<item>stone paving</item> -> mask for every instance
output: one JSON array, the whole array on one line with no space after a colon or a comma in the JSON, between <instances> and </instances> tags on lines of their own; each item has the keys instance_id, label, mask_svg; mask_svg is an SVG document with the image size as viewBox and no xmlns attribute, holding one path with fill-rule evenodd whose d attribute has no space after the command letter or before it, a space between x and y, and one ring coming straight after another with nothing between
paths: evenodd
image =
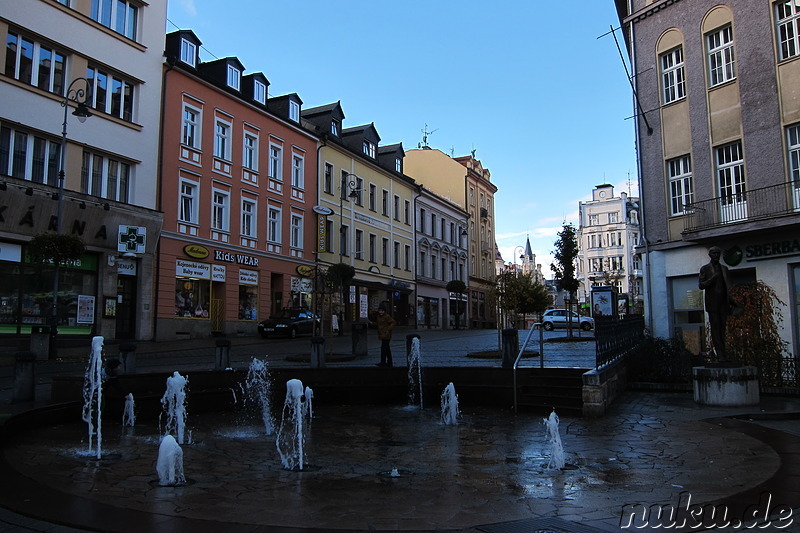
<instances>
[{"instance_id":1,"label":"stone paving","mask_svg":"<svg viewBox=\"0 0 800 533\"><path fill-rule=\"evenodd\" d=\"M307 441L307 469L300 473L281 470L273 440L260 435L260 428L247 424L237 426L238 413L215 418L207 414L194 422L193 443L184 446L186 474L191 484L177 488L157 487L154 467L158 438L158 422L142 420L130 431L111 425L104 433L104 460L84 456L86 426L78 423L54 426L30 432L5 447L0 506L18 511L0 510L0 532L99 530L108 531L287 531L313 530L500 531L561 531L553 528L536 530L532 519L551 518L604 531L619 531L624 505L676 505L690 494L693 502L731 502L731 511L741 512L740 500L756 505L762 492L773 491L776 504L793 506L792 525L778 529L779 522L761 530L800 531L800 428L798 398L763 397L761 405L747 408L716 408L696 405L689 394L628 392L600 419L562 418L560 427L567 463L565 470L546 468L551 453L540 417L464 405L458 426L443 426L437 408L316 406ZM428 363L498 366L499 360L464 358L465 352L492 344L485 332L422 334ZM143 347L139 361L154 360L153 368L172 365L182 356L173 349L167 356ZM232 348L232 360L241 365L262 344L242 342ZM186 346L185 361L207 358L206 350ZM367 359L330 364L357 365L375 363ZM404 351L404 339L395 346L395 362ZM729 418L735 416L769 418L755 422ZM591 359L591 349L578 356L574 347L571 357ZM388 475L396 467L401 477ZM11 409L0 403L0 413Z\"/></svg>"}]
</instances>

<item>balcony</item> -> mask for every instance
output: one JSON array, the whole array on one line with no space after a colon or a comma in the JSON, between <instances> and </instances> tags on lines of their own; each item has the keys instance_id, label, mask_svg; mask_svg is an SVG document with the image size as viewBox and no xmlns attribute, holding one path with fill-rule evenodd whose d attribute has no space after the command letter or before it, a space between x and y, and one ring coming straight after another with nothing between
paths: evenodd
<instances>
[{"instance_id":1,"label":"balcony","mask_svg":"<svg viewBox=\"0 0 800 533\"><path fill-rule=\"evenodd\" d=\"M777 185L735 193L693 203L686 206L685 226L682 233L685 240L693 241L725 235L732 231L743 232L782 227L791 224L800 224L800 182L788 182Z\"/></svg>"}]
</instances>

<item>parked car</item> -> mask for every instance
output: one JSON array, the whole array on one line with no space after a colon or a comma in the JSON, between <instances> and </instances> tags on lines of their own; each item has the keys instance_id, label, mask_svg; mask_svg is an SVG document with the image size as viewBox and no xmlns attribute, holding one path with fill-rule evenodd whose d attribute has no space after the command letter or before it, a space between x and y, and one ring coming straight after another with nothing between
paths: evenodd
<instances>
[{"instance_id":1,"label":"parked car","mask_svg":"<svg viewBox=\"0 0 800 533\"><path fill-rule=\"evenodd\" d=\"M547 311L543 314L542 321L543 328L548 331L551 331L555 328L567 328L568 324L569 312L572 316L572 323L573 327L579 327L585 331L591 331L594 327L594 318L582 316L573 311L571 312L564 309L552 309Z\"/></svg>"},{"instance_id":2,"label":"parked car","mask_svg":"<svg viewBox=\"0 0 800 533\"><path fill-rule=\"evenodd\" d=\"M320 324L320 318L312 312L306 309L284 309L278 314L263 321L258 324L258 331L262 338L268 338L272 336L285 336L290 338L294 338L299 334L313 334L315 327Z\"/></svg>"}]
</instances>

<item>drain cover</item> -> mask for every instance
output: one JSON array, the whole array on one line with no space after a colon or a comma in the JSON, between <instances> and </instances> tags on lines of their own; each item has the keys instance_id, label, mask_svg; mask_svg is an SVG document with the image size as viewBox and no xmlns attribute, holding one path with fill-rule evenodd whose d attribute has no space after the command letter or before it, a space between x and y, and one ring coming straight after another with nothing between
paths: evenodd
<instances>
[{"instance_id":1,"label":"drain cover","mask_svg":"<svg viewBox=\"0 0 800 533\"><path fill-rule=\"evenodd\" d=\"M555 518L533 518L501 523L478 526L477 529L486 533L603 533L602 530L595 528Z\"/></svg>"}]
</instances>

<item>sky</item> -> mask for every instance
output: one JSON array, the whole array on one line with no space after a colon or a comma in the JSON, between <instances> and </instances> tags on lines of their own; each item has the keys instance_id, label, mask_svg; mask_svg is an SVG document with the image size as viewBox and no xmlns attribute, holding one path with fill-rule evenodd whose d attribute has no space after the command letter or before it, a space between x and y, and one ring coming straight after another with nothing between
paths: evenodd
<instances>
[{"instance_id":1,"label":"sky","mask_svg":"<svg viewBox=\"0 0 800 533\"><path fill-rule=\"evenodd\" d=\"M546 278L551 280L554 244L564 223L578 224L578 202L590 200L593 187L607 183L615 186L615 195L625 191L637 197L637 183L632 96L625 66L610 31L619 26L613 0L587 0L581 3L538 0L400 0L293 0L168 0L167 32L190 28L202 42L201 61L236 56L245 67L245 73L262 72L270 80L269 96L298 93L305 109L340 101L345 114L344 128L374 123L384 145L401 142L406 150L417 148L427 130L428 145L456 158L474 152L498 188L495 198L495 237L505 262L517 260L527 237Z\"/></svg>"}]
</instances>

